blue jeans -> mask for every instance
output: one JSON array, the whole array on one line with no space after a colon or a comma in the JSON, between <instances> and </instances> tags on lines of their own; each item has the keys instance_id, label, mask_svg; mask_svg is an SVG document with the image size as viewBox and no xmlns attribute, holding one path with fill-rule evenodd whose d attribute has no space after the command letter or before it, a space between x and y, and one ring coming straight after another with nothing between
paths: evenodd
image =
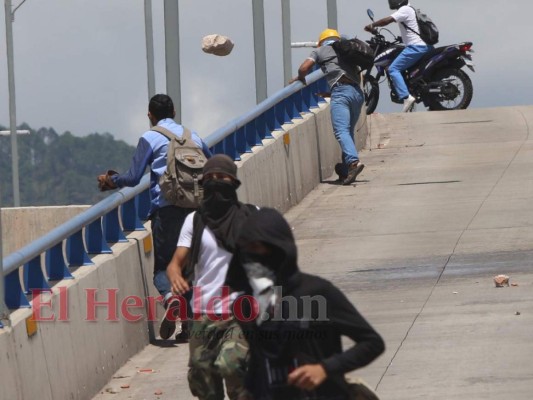
<instances>
[{"instance_id":1,"label":"blue jeans","mask_svg":"<svg viewBox=\"0 0 533 400\"><path fill-rule=\"evenodd\" d=\"M335 137L339 143L342 153L342 160L345 166L349 166L352 163L359 160L358 153L355 145L354 136L355 127L360 114L361 108L364 101L364 95L358 85L344 84L336 84L331 91L331 100L330 104L332 124Z\"/></svg>"},{"instance_id":2,"label":"blue jeans","mask_svg":"<svg viewBox=\"0 0 533 400\"><path fill-rule=\"evenodd\" d=\"M398 56L389 67L389 74L393 82L394 87L400 100L406 99L409 95L409 91L402 75L402 72L414 65L428 52L433 49L433 46L421 45L410 45L405 48Z\"/></svg>"}]
</instances>

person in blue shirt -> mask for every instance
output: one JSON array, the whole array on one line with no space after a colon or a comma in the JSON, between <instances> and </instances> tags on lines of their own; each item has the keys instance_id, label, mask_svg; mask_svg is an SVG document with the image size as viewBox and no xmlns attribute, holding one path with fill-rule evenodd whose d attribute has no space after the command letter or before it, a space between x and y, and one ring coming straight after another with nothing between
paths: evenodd
<instances>
[{"instance_id":1,"label":"person in blue shirt","mask_svg":"<svg viewBox=\"0 0 533 400\"><path fill-rule=\"evenodd\" d=\"M169 139L159 132L148 130L140 138L129 169L123 173L116 173L112 171L98 177L99 183L103 180L105 184L100 185L101 190L106 190L125 187L132 187L138 185L148 166L150 170L150 194L151 202L149 214L151 225L154 248L154 272L153 281L154 285L164 299L164 305L167 310L161 324L160 335L162 339L169 339L176 330L176 318L173 314L174 309L177 305L178 300L172 297L170 283L166 274L166 269L176 249L181 228L186 217L193 209L182 208L169 204L162 195L159 185L159 178L165 172L167 164L167 151ZM157 94L151 98L148 108L148 117L152 126L161 126L181 138L184 131L184 127L174 121L175 111L172 99L167 94ZM192 131L192 139L203 151L206 157L210 158L212 154L208 147L196 133ZM186 340L188 334L185 326L178 340Z\"/></svg>"}]
</instances>

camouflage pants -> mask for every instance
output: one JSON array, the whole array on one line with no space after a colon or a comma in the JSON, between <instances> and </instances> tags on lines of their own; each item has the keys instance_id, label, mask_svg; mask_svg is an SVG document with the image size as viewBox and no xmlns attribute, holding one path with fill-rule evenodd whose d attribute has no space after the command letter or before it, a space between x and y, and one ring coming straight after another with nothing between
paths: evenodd
<instances>
[{"instance_id":1,"label":"camouflage pants","mask_svg":"<svg viewBox=\"0 0 533 400\"><path fill-rule=\"evenodd\" d=\"M244 380L248 359L248 346L241 329L236 320L232 317L223 321L212 321L205 316L200 319L192 321L189 342L190 355L188 376L189 386L192 394L202 400L224 400L224 389L223 380L225 381L228 397L232 400L238 400L246 397L247 393L244 387Z\"/></svg>"}]
</instances>

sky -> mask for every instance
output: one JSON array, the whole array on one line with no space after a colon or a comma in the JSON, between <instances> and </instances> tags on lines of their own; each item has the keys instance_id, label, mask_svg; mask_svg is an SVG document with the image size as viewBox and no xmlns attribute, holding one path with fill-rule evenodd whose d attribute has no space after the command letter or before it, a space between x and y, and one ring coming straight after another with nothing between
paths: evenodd
<instances>
[{"instance_id":1,"label":"sky","mask_svg":"<svg viewBox=\"0 0 533 400\"><path fill-rule=\"evenodd\" d=\"M148 98L143 0L27 0L16 12L13 27L14 38L17 123L27 122L32 128L52 127L60 134L66 131L82 136L95 132L109 132L115 137L133 145L148 127L147 110ZM182 123L205 137L231 120L249 111L256 104L255 94L252 13L252 0L180 0L181 97ZM533 10L533 3L529 0L514 0L506 2L479 0L418 0L411 3L427 13L440 29L440 45L473 41L475 73L466 70L475 85L471 108L533 104L533 81L530 70L533 57L529 42L533 29L529 20ZM264 0L267 55L268 94L272 95L284 86L281 41L281 0ZM291 33L293 42L316 41L319 33L327 27L326 0L291 0ZM370 38L363 28L369 21L365 10L372 7L377 19L391 14L386 0L337 0L339 32L346 35ZM163 0L152 0L154 26L156 93L166 93L163 16ZM9 106L4 18L2 14L0 34L0 125L9 126ZM227 58L209 55L201 51L201 37L214 33L230 37L236 43L232 52ZM377 112L398 112L402 106L390 102L386 84L381 84L382 93ZM292 49L294 74L311 49ZM391 25L391 30L397 33L399 27ZM23 0L13 0L15 7Z\"/></svg>"}]
</instances>

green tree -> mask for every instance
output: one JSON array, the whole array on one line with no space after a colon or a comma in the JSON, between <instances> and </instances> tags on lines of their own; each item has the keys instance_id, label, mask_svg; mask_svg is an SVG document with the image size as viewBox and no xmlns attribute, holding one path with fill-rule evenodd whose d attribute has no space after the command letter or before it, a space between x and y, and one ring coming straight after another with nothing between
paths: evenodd
<instances>
[{"instance_id":1,"label":"green tree","mask_svg":"<svg viewBox=\"0 0 533 400\"><path fill-rule=\"evenodd\" d=\"M135 148L120 140L116 141L110 133L94 133L84 137L78 137L69 132L58 135L53 128L42 128L36 131L26 124L22 124L18 129L26 129L30 131L30 135L18 136L20 188L21 206L30 206L94 204L104 198L108 194L99 192L97 188L96 176L108 169L123 171L128 168ZM9 136L1 136L0 141L0 182L2 206L8 207L13 205L12 184L11 144Z\"/></svg>"}]
</instances>

